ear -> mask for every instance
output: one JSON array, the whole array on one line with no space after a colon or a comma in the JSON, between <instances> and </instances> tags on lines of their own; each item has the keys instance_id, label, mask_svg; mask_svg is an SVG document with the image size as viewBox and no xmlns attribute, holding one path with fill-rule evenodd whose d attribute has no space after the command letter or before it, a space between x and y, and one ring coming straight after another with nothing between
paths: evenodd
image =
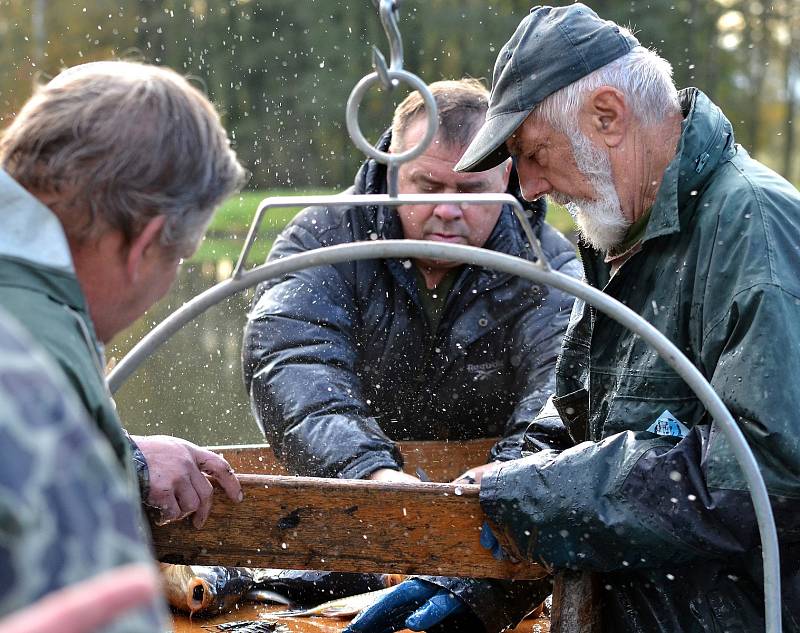
<instances>
[{"instance_id":1,"label":"ear","mask_svg":"<svg viewBox=\"0 0 800 633\"><path fill-rule=\"evenodd\" d=\"M166 217L162 215L158 215L148 221L141 232L130 242L126 260L126 268L128 277L130 281L136 281L141 271L146 257L153 249L158 247L162 229L166 221Z\"/></svg>"},{"instance_id":2,"label":"ear","mask_svg":"<svg viewBox=\"0 0 800 633\"><path fill-rule=\"evenodd\" d=\"M630 124L630 111L624 95L620 90L610 86L601 86L592 92L586 100L585 112L588 117L591 134L599 138L608 147L616 147L622 142Z\"/></svg>"},{"instance_id":3,"label":"ear","mask_svg":"<svg viewBox=\"0 0 800 633\"><path fill-rule=\"evenodd\" d=\"M507 189L510 176L513 164L512 158L508 158L505 162L503 166L499 167L502 169L502 183L503 187L502 190L504 193Z\"/></svg>"}]
</instances>

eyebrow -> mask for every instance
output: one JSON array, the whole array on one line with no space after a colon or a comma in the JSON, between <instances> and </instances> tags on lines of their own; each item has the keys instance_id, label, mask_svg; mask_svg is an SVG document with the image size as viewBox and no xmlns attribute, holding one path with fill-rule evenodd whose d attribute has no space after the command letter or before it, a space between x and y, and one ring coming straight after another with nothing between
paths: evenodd
<instances>
[{"instance_id":1,"label":"eyebrow","mask_svg":"<svg viewBox=\"0 0 800 633\"><path fill-rule=\"evenodd\" d=\"M519 141L519 137L516 135L512 135L506 142L509 153L513 156L518 155L521 151Z\"/></svg>"},{"instance_id":2,"label":"eyebrow","mask_svg":"<svg viewBox=\"0 0 800 633\"><path fill-rule=\"evenodd\" d=\"M429 172L423 171L417 172L412 172L409 179L413 182L418 183L422 183L432 185L439 185L442 183L437 179L430 177Z\"/></svg>"}]
</instances>

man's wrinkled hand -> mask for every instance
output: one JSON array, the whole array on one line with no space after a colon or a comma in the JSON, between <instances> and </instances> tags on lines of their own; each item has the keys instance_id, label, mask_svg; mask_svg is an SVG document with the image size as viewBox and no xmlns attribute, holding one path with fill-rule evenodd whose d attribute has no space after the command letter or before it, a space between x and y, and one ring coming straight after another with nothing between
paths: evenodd
<instances>
[{"instance_id":1,"label":"man's wrinkled hand","mask_svg":"<svg viewBox=\"0 0 800 633\"><path fill-rule=\"evenodd\" d=\"M383 468L375 471L366 478L374 481L400 483L421 483L420 479L411 475L398 470L387 468Z\"/></svg>"},{"instance_id":2,"label":"man's wrinkled hand","mask_svg":"<svg viewBox=\"0 0 800 633\"><path fill-rule=\"evenodd\" d=\"M131 436L145 457L149 469L150 489L145 503L160 512L156 523L163 524L194 514L193 525L198 528L202 527L209 515L212 503L213 487L209 478L217 482L232 501L239 502L243 496L240 484L227 461L217 454L182 439L169 436Z\"/></svg>"},{"instance_id":3,"label":"man's wrinkled hand","mask_svg":"<svg viewBox=\"0 0 800 633\"><path fill-rule=\"evenodd\" d=\"M437 625L446 626L448 620L467 611L467 605L453 593L434 584L414 577L401 583L391 592L352 621L342 633L390 633L407 628L413 631L426 631Z\"/></svg>"},{"instance_id":4,"label":"man's wrinkled hand","mask_svg":"<svg viewBox=\"0 0 800 633\"><path fill-rule=\"evenodd\" d=\"M498 467L501 464L498 462L494 462L471 468L451 483L466 484L480 484L483 476L488 472Z\"/></svg>"}]
</instances>

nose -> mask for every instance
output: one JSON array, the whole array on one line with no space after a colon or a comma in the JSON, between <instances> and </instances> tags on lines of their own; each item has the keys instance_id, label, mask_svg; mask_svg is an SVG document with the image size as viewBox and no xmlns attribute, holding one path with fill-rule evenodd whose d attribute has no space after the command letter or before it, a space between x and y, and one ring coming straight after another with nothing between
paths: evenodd
<instances>
[{"instance_id":1,"label":"nose","mask_svg":"<svg viewBox=\"0 0 800 633\"><path fill-rule=\"evenodd\" d=\"M531 201L539 198L549 192L552 188L550 184L542 175L541 170L530 161L519 160L517 164L517 168L520 184L520 189L523 196L526 200Z\"/></svg>"},{"instance_id":2,"label":"nose","mask_svg":"<svg viewBox=\"0 0 800 633\"><path fill-rule=\"evenodd\" d=\"M434 209L434 215L444 221L453 221L459 219L463 216L463 211L460 205L452 203L440 203Z\"/></svg>"}]
</instances>

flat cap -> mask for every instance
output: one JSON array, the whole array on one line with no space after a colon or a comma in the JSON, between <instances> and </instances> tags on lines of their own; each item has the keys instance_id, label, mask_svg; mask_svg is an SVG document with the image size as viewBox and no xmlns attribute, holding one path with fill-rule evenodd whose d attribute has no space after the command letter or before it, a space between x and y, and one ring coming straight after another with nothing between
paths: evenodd
<instances>
[{"instance_id":1,"label":"flat cap","mask_svg":"<svg viewBox=\"0 0 800 633\"><path fill-rule=\"evenodd\" d=\"M500 51L494 67L492 88L486 120L455 167L455 171L467 172L484 171L502 163L509 155L504 144L538 104L551 94L624 55L640 44L636 38L613 22L601 19L593 10L580 2L563 7L537 6L522 21L513 35Z\"/></svg>"}]
</instances>

